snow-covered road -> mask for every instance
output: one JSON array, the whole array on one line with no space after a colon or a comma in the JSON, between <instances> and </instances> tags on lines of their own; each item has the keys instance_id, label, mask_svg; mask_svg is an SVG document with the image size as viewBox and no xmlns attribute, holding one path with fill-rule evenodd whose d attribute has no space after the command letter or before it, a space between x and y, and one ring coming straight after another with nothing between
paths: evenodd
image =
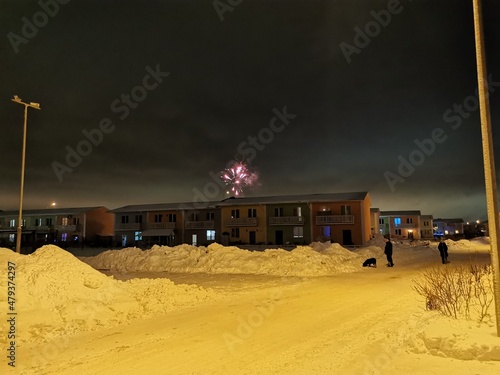
<instances>
[{"instance_id":1,"label":"snow-covered road","mask_svg":"<svg viewBox=\"0 0 500 375\"><path fill-rule=\"evenodd\" d=\"M412 289L412 281L424 268L440 266L437 254L423 249L401 257L395 250L395 268L362 269L354 273L312 278L239 275L173 274L167 276L175 282L190 283L212 288L224 296L215 302L207 301L160 316L134 321L130 324L79 334L41 346L28 344L19 348L19 355L28 366L20 373L56 375L73 374L281 374L452 374L500 374L500 361L461 360L414 352L411 343L417 332L439 318L434 313L425 311L423 301ZM452 264L469 262L470 253L450 253ZM483 252L473 255L480 263L489 263L489 255Z\"/></svg>"}]
</instances>

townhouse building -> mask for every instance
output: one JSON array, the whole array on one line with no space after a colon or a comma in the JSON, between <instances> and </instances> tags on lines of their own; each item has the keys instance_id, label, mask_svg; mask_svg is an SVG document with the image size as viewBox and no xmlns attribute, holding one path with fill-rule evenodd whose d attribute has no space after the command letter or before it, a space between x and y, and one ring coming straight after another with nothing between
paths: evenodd
<instances>
[{"instance_id":1,"label":"townhouse building","mask_svg":"<svg viewBox=\"0 0 500 375\"><path fill-rule=\"evenodd\" d=\"M155 244L173 246L185 243L197 245L207 245L213 242L221 242L220 221L220 212L215 206L216 202L202 202L196 203L190 202L135 205L125 206L109 211L115 215L115 245L123 247L134 246L143 247Z\"/></svg>"},{"instance_id":2,"label":"townhouse building","mask_svg":"<svg viewBox=\"0 0 500 375\"><path fill-rule=\"evenodd\" d=\"M111 241L114 231L114 215L108 212L107 207L59 208L24 210L22 214L22 234L21 243L24 248L35 248L47 244L56 244L63 247L74 246L80 246L85 244L96 245L107 245ZM0 246L9 247L15 246L19 216L19 211L0 211Z\"/></svg>"},{"instance_id":3,"label":"townhouse building","mask_svg":"<svg viewBox=\"0 0 500 375\"><path fill-rule=\"evenodd\" d=\"M404 240L414 240L421 239L421 212L418 210L403 210L401 211L381 211L379 220L380 230L383 235L393 239Z\"/></svg>"},{"instance_id":4,"label":"townhouse building","mask_svg":"<svg viewBox=\"0 0 500 375\"><path fill-rule=\"evenodd\" d=\"M346 245L363 245L370 237L370 198L367 192L359 193L342 193L255 197L232 197L222 201L190 203L175 203L126 206L110 211L116 215L115 226L115 242L121 246L149 246L156 244L173 246L183 243L198 245L207 245L215 241L224 245L241 244L267 244L271 245L308 244L313 241L331 241Z\"/></svg>"}]
</instances>

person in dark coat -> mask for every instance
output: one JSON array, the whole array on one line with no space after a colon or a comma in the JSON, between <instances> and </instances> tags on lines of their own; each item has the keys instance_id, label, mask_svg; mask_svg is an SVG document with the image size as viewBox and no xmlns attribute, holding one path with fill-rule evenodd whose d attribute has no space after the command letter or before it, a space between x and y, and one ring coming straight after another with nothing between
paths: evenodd
<instances>
[{"instance_id":1,"label":"person in dark coat","mask_svg":"<svg viewBox=\"0 0 500 375\"><path fill-rule=\"evenodd\" d=\"M442 261L442 264L444 264L448 263L448 248L442 237L441 236L440 242L438 246L438 250L439 250Z\"/></svg>"},{"instance_id":2,"label":"person in dark coat","mask_svg":"<svg viewBox=\"0 0 500 375\"><path fill-rule=\"evenodd\" d=\"M390 240L390 238L386 238L387 241L385 247L384 254L386 255L388 263L387 266L389 267L393 267L394 265L392 257L393 251L392 243Z\"/></svg>"}]
</instances>

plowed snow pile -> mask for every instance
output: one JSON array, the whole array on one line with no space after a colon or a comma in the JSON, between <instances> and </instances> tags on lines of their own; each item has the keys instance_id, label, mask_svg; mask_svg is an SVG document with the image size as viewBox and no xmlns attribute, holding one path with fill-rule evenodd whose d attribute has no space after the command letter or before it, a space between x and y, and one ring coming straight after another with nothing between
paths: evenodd
<instances>
[{"instance_id":1,"label":"plowed snow pile","mask_svg":"<svg viewBox=\"0 0 500 375\"><path fill-rule=\"evenodd\" d=\"M227 247L217 244L212 244L207 247L197 247L185 244L173 247L163 246L154 246L150 249L144 251L137 248L127 248L119 250L110 250L91 258L82 258L85 262L97 269L125 272L163 271L177 273L189 273L263 274L279 276L319 276L358 271L360 267L360 260L362 256L348 250L337 244L330 244L326 245L317 243L310 246L300 246L291 251L280 249L269 249L262 252L242 250L236 247Z\"/></svg>"},{"instance_id":2,"label":"plowed snow pile","mask_svg":"<svg viewBox=\"0 0 500 375\"><path fill-rule=\"evenodd\" d=\"M46 340L56 336L84 330L92 330L130 321L135 318L157 313L163 313L185 306L191 306L202 300L213 300L218 296L212 290L190 285L176 285L168 279L135 279L123 282L102 274L64 250L52 245L47 245L28 255L20 255L9 250L0 248L0 262L6 265L8 261L15 263L15 296L16 300L15 309L18 313L19 327L20 333L18 337L19 342ZM7 316L7 293L0 293L0 304L3 316ZM0 289L6 292L8 279L6 276L0 279ZM2 335L0 341L5 342L7 335Z\"/></svg>"}]
</instances>

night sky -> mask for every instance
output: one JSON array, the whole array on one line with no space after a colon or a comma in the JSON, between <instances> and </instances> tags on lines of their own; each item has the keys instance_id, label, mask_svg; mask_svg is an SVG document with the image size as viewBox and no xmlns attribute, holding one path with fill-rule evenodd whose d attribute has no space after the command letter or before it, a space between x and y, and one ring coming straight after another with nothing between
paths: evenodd
<instances>
[{"instance_id":1,"label":"night sky","mask_svg":"<svg viewBox=\"0 0 500 375\"><path fill-rule=\"evenodd\" d=\"M14 93L26 101L40 102L42 110L29 109L25 183L25 208L47 208L53 200L61 207L104 205L110 208L131 204L173 202L223 198L225 192L212 179L232 160L244 160L259 176L259 184L245 190L247 196L369 191L374 206L384 210L416 209L436 217L461 217L467 220L487 218L480 127L475 97L477 84L472 7L472 0L330 1L182 0L172 1L47 0L46 10L36 1L2 0L0 4L1 63L0 112L2 162L0 166L0 210L18 208L24 107L11 101ZM488 71L492 77L490 102L493 129L498 128L500 119L500 2L483 0ZM500 138L494 133L495 153L500 158ZM416 166L399 167L411 159Z\"/></svg>"}]
</instances>

